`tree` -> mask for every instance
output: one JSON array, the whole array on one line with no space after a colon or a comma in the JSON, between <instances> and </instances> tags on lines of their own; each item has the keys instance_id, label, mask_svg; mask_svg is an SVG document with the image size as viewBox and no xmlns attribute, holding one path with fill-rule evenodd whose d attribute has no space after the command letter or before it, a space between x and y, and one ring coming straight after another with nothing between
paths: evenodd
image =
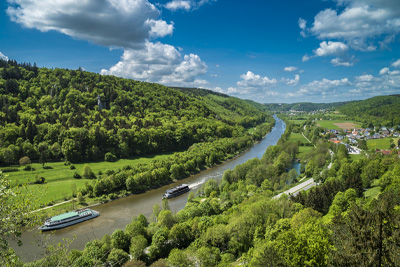
<instances>
[{"instance_id":1,"label":"tree","mask_svg":"<svg viewBox=\"0 0 400 267\"><path fill-rule=\"evenodd\" d=\"M48 158L50 154L50 151L47 143L45 142L43 142L38 145L39 156L39 160L41 164L42 163L44 168L45 163L46 163Z\"/></svg>"},{"instance_id":2,"label":"tree","mask_svg":"<svg viewBox=\"0 0 400 267\"><path fill-rule=\"evenodd\" d=\"M111 244L113 248L121 249L125 251L125 252L129 252L130 240L130 236L120 229L116 229L111 236Z\"/></svg>"},{"instance_id":3,"label":"tree","mask_svg":"<svg viewBox=\"0 0 400 267\"><path fill-rule=\"evenodd\" d=\"M20 245L23 245L20 239L22 231L22 226L31 227L40 223L41 219L38 213L32 213L32 211L37 210L39 202L36 195L41 195L26 189L28 188L26 186L16 189L11 190L8 179L0 171L0 219L1 223L0 232L0 258L2 265L11 266L18 258L14 251L10 250L9 241L12 240L17 240Z\"/></svg>"},{"instance_id":4,"label":"tree","mask_svg":"<svg viewBox=\"0 0 400 267\"><path fill-rule=\"evenodd\" d=\"M82 177L88 179L92 179L96 177L95 175L88 164L85 164L82 171Z\"/></svg>"},{"instance_id":5,"label":"tree","mask_svg":"<svg viewBox=\"0 0 400 267\"><path fill-rule=\"evenodd\" d=\"M190 263L187 257L184 253L184 252L180 250L175 248L170 253L167 260L170 266L179 267L186 267L190 265Z\"/></svg>"},{"instance_id":6,"label":"tree","mask_svg":"<svg viewBox=\"0 0 400 267\"><path fill-rule=\"evenodd\" d=\"M20 166L25 166L31 164L30 158L26 156L22 157L19 161Z\"/></svg>"},{"instance_id":7,"label":"tree","mask_svg":"<svg viewBox=\"0 0 400 267\"><path fill-rule=\"evenodd\" d=\"M134 259L141 260L145 260L145 257L146 255L144 251L148 244L147 239L142 235L137 235L131 239L130 252L130 253Z\"/></svg>"},{"instance_id":8,"label":"tree","mask_svg":"<svg viewBox=\"0 0 400 267\"><path fill-rule=\"evenodd\" d=\"M112 266L119 267L129 260L129 256L126 252L121 249L119 249L113 248L110 253L107 259L107 261L111 263Z\"/></svg>"},{"instance_id":9,"label":"tree","mask_svg":"<svg viewBox=\"0 0 400 267\"><path fill-rule=\"evenodd\" d=\"M164 210L162 211L161 211L158 217L158 223L162 226L164 226L170 229L171 229L173 225L174 225L176 221L171 211L169 210Z\"/></svg>"}]
</instances>

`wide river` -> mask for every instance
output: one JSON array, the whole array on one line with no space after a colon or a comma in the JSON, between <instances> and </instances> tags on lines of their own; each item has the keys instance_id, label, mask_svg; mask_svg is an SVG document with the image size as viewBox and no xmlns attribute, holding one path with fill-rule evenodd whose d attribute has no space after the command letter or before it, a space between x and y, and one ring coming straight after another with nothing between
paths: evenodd
<instances>
[{"instance_id":1,"label":"wide river","mask_svg":"<svg viewBox=\"0 0 400 267\"><path fill-rule=\"evenodd\" d=\"M101 216L97 218L63 229L55 231L54 235L44 234L40 234L30 231L25 231L22 235L23 246L19 247L12 245L18 254L26 261L31 261L43 257L43 244L35 242L38 238L48 237L47 242L63 242L64 238L75 238L69 248L82 250L87 242L97 238L100 239L106 234L110 235L117 229L124 229L126 225L130 223L133 217L142 214L149 218L151 216L153 206L157 203L162 207L162 196L167 189L184 183L188 184L192 191L196 192L207 180L212 179L221 180L223 172L245 162L250 159L257 157L261 159L267 147L271 145L275 145L285 130L286 126L282 120L275 116L276 124L270 133L260 142L247 151L232 159L218 166L208 169L172 184L137 195L133 195L93 207L100 212ZM172 211L176 212L184 208L187 201L188 194L185 194L169 200L169 204Z\"/></svg>"}]
</instances>

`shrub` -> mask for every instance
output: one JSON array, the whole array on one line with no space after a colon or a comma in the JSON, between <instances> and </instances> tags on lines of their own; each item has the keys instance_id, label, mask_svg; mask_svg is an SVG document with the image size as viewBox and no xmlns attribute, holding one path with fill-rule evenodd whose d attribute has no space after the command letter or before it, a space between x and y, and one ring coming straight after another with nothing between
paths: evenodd
<instances>
[{"instance_id":1,"label":"shrub","mask_svg":"<svg viewBox=\"0 0 400 267\"><path fill-rule=\"evenodd\" d=\"M110 152L107 152L105 155L105 161L110 162L115 162L117 159L117 157Z\"/></svg>"},{"instance_id":2,"label":"shrub","mask_svg":"<svg viewBox=\"0 0 400 267\"><path fill-rule=\"evenodd\" d=\"M73 170L77 168L73 165L70 165L70 170Z\"/></svg>"},{"instance_id":3,"label":"shrub","mask_svg":"<svg viewBox=\"0 0 400 267\"><path fill-rule=\"evenodd\" d=\"M29 157L25 156L23 157L19 160L20 167L21 166L25 166L31 164L31 161Z\"/></svg>"},{"instance_id":4,"label":"shrub","mask_svg":"<svg viewBox=\"0 0 400 267\"><path fill-rule=\"evenodd\" d=\"M112 193L108 195L108 198L111 200L113 200L117 198L119 196L115 193Z\"/></svg>"},{"instance_id":5,"label":"shrub","mask_svg":"<svg viewBox=\"0 0 400 267\"><path fill-rule=\"evenodd\" d=\"M43 166L43 169L53 169L53 167L46 165L47 166Z\"/></svg>"},{"instance_id":6,"label":"shrub","mask_svg":"<svg viewBox=\"0 0 400 267\"><path fill-rule=\"evenodd\" d=\"M75 172L73 176L73 178L79 179L82 178L80 174L76 171Z\"/></svg>"},{"instance_id":7,"label":"shrub","mask_svg":"<svg viewBox=\"0 0 400 267\"><path fill-rule=\"evenodd\" d=\"M36 175L35 180L35 184L42 184L46 183L45 178L38 175Z\"/></svg>"},{"instance_id":8,"label":"shrub","mask_svg":"<svg viewBox=\"0 0 400 267\"><path fill-rule=\"evenodd\" d=\"M71 162L70 161L66 161L65 160L64 165L67 166L71 165Z\"/></svg>"},{"instance_id":9,"label":"shrub","mask_svg":"<svg viewBox=\"0 0 400 267\"><path fill-rule=\"evenodd\" d=\"M30 165L26 165L23 170L26 171L33 171L36 169L34 168Z\"/></svg>"},{"instance_id":10,"label":"shrub","mask_svg":"<svg viewBox=\"0 0 400 267\"><path fill-rule=\"evenodd\" d=\"M85 164L83 168L82 175L82 177L89 179L93 179L96 178L95 175L88 164Z\"/></svg>"},{"instance_id":11,"label":"shrub","mask_svg":"<svg viewBox=\"0 0 400 267\"><path fill-rule=\"evenodd\" d=\"M7 167L0 169L3 170L1 171L5 173L6 172L14 172L20 170L18 168L12 167Z\"/></svg>"}]
</instances>

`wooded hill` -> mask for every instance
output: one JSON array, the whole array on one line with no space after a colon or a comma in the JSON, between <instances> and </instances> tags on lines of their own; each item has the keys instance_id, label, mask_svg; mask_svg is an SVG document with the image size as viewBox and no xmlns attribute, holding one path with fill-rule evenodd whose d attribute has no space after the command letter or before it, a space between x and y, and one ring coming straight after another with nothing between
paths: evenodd
<instances>
[{"instance_id":1,"label":"wooded hill","mask_svg":"<svg viewBox=\"0 0 400 267\"><path fill-rule=\"evenodd\" d=\"M308 112L321 110L334 109L338 108L343 105L347 103L347 102L324 103L319 103L301 102L302 103L282 104L264 104L265 108L268 110L275 112L284 112L292 110L299 111L303 111Z\"/></svg>"},{"instance_id":2,"label":"wooded hill","mask_svg":"<svg viewBox=\"0 0 400 267\"><path fill-rule=\"evenodd\" d=\"M75 162L103 160L106 153L111 153L116 157L126 157L186 149L195 143L214 140L221 138L242 136L245 132L245 128L265 122L267 115L239 99L215 95L208 91L201 93L203 98L216 99L211 103L206 105L204 101L189 92L169 88L161 85L108 76L77 70L39 68L28 63L18 64L17 62L0 60L0 164L16 164L21 157L26 156L33 160L43 161L64 159Z\"/></svg>"},{"instance_id":3,"label":"wooded hill","mask_svg":"<svg viewBox=\"0 0 400 267\"><path fill-rule=\"evenodd\" d=\"M400 125L400 95L391 95L389 96L379 96L368 99L362 101L358 101L350 102L337 108L344 114L357 121L364 122L367 127L380 126L395 126Z\"/></svg>"}]
</instances>

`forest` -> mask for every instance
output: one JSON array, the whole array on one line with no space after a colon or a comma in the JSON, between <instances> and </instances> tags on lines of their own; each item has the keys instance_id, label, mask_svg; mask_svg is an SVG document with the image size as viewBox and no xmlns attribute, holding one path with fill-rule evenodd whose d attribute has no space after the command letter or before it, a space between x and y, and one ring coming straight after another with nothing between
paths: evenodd
<instances>
[{"instance_id":1,"label":"forest","mask_svg":"<svg viewBox=\"0 0 400 267\"><path fill-rule=\"evenodd\" d=\"M26 156L33 160L43 162L63 159L73 162L95 161L104 160L107 153L112 153L112 159L172 151L185 150L195 143L211 142L217 139L243 136L247 127L251 127L265 122L268 117L269 123L273 121L272 117L240 100L221 101L212 107L206 106L203 102L174 89L159 85L86 72L81 69L75 70L38 68L33 64L0 60L0 164L5 165L18 164L19 159Z\"/></svg>"},{"instance_id":2,"label":"forest","mask_svg":"<svg viewBox=\"0 0 400 267\"><path fill-rule=\"evenodd\" d=\"M316 140L316 146L301 158L307 176L319 181L320 185L294 196L272 197L298 180L297 173L291 169L292 160L298 151L298 142L289 141L292 125L288 125L287 130L276 146L269 146L262 159L252 159L225 172L220 183L210 179L203 185L196 196L190 192L185 208L174 215L169 209L168 201L164 201L161 208L157 203L153 208L153 214L149 219L141 215L134 218L126 227L87 243L83 251L73 250L66 252L54 246L49 247L48 256L27 266L49 266L56 263L62 266L97 266L107 264L119 266L233 266L238 264L246 266L397 266L400 261L400 226L399 199L400 163L397 155L386 156L375 154L356 160L351 160L345 147L326 143L322 140ZM376 197L364 198L364 190L370 187L372 182L380 184L381 191ZM328 150L335 152L332 159ZM332 168L325 168L331 162ZM317 131L308 131L311 135Z\"/></svg>"}]
</instances>

